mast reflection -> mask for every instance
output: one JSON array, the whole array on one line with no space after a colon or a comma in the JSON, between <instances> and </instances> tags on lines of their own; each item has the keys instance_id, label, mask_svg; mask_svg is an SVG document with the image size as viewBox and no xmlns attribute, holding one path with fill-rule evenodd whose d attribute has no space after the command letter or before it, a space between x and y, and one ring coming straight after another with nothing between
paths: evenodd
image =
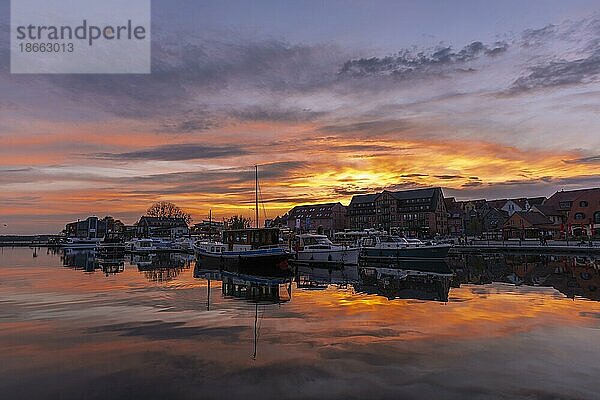
<instances>
[{"instance_id":1,"label":"mast reflection","mask_svg":"<svg viewBox=\"0 0 600 400\"><path fill-rule=\"evenodd\" d=\"M256 360L257 356L261 322L266 307L285 303L290 301L292 296L292 284L293 272L288 269L282 269L275 267L265 268L259 272L255 269L249 270L239 266L231 266L218 269L205 269L201 263L197 261L194 271L194 278L207 279L207 298L206 309L210 311L211 287L211 281L216 280L221 282L221 292L223 297L240 300L254 304L253 348L252 359ZM264 309L259 319L259 305Z\"/></svg>"}]
</instances>

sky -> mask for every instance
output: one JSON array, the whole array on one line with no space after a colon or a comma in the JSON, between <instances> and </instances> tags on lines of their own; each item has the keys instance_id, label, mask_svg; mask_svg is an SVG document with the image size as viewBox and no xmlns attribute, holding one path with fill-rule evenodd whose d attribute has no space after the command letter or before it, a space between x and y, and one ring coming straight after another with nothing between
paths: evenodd
<instances>
[{"instance_id":1,"label":"sky","mask_svg":"<svg viewBox=\"0 0 600 400\"><path fill-rule=\"evenodd\" d=\"M57 233L67 222L92 215L112 215L131 225L156 200L171 201L190 212L196 222L206 218L210 209L216 219L238 214L253 216L254 198L253 166L258 163L264 209L260 218L279 216L298 203L339 201L346 205L354 194L441 185L446 195L464 199L549 195L558 190L600 186L600 5L595 1L294 1L152 1L152 73L148 75L18 75L10 74L8 0L0 0L0 234Z\"/></svg>"}]
</instances>

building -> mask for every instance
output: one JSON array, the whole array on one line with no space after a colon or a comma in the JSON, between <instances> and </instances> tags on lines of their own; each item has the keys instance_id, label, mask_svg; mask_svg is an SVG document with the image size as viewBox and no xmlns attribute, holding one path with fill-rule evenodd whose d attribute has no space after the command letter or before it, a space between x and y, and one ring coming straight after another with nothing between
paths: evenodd
<instances>
[{"instance_id":1,"label":"building","mask_svg":"<svg viewBox=\"0 0 600 400\"><path fill-rule=\"evenodd\" d=\"M142 216L138 222L136 222L137 232L138 237L150 237L173 238L185 236L189 235L189 229L187 223L184 218L160 217Z\"/></svg>"},{"instance_id":2,"label":"building","mask_svg":"<svg viewBox=\"0 0 600 400\"><path fill-rule=\"evenodd\" d=\"M66 224L64 232L67 237L84 238L103 238L107 233L112 232L119 233L123 231L124 225L120 220L115 220L113 217L107 216L101 219L96 216L91 216L83 220L78 220L78 221Z\"/></svg>"},{"instance_id":3,"label":"building","mask_svg":"<svg viewBox=\"0 0 600 400\"><path fill-rule=\"evenodd\" d=\"M388 230L409 236L422 237L432 237L436 235L446 235L448 231L448 216L441 187L418 189L393 192L388 190L375 194L354 196L348 208L348 216L350 229L361 229L372 228Z\"/></svg>"},{"instance_id":4,"label":"building","mask_svg":"<svg viewBox=\"0 0 600 400\"><path fill-rule=\"evenodd\" d=\"M482 233L486 238L491 239L501 239L502 235L502 230L505 224L510 217L510 213L502 209L492 207L487 209L483 214L481 218L481 223Z\"/></svg>"},{"instance_id":5,"label":"building","mask_svg":"<svg viewBox=\"0 0 600 400\"><path fill-rule=\"evenodd\" d=\"M533 206L537 205L541 205L547 199L544 197L535 197L533 198L525 198L503 199L487 201L488 206L504 211L511 215L515 212L520 211L530 211Z\"/></svg>"},{"instance_id":6,"label":"building","mask_svg":"<svg viewBox=\"0 0 600 400\"><path fill-rule=\"evenodd\" d=\"M504 239L538 239L544 237L557 237L561 229L553 223L551 219L538 212L526 211L515 211L510 217L503 226L503 233Z\"/></svg>"},{"instance_id":7,"label":"building","mask_svg":"<svg viewBox=\"0 0 600 400\"><path fill-rule=\"evenodd\" d=\"M307 232L322 229L324 234L331 235L335 232L346 229L347 207L338 202L332 203L316 204L297 206L291 209L287 214L287 226L289 229L301 232Z\"/></svg>"},{"instance_id":8,"label":"building","mask_svg":"<svg viewBox=\"0 0 600 400\"><path fill-rule=\"evenodd\" d=\"M465 212L462 207L460 203L456 201L454 197L449 198L445 198L444 200L447 212L448 212L447 220L448 228L448 234L455 237L462 236L465 232Z\"/></svg>"},{"instance_id":9,"label":"building","mask_svg":"<svg viewBox=\"0 0 600 400\"><path fill-rule=\"evenodd\" d=\"M591 237L600 238L600 188L587 189L557 192L545 201L542 206L550 214L555 214L554 218L557 222L560 217L560 223L563 231L578 237Z\"/></svg>"},{"instance_id":10,"label":"building","mask_svg":"<svg viewBox=\"0 0 600 400\"><path fill-rule=\"evenodd\" d=\"M376 217L375 200L379 194L365 194L363 195L354 195L348 207L347 215L349 228L356 230L361 230L376 227Z\"/></svg>"}]
</instances>

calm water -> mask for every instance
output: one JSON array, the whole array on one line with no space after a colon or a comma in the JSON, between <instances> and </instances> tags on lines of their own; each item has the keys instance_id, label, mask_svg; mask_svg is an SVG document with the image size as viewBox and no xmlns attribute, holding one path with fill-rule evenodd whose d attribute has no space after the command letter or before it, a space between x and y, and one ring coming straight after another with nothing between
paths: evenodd
<instances>
[{"instance_id":1,"label":"calm water","mask_svg":"<svg viewBox=\"0 0 600 400\"><path fill-rule=\"evenodd\" d=\"M543 257L470 257L427 267L433 273L402 281L391 271L336 271L301 269L291 281L282 270L268 278L202 270L184 256L172 255L113 262L99 261L87 253L55 254L25 248L0 250L0 399L89 399L304 398L531 399L599 399L600 373L600 264L596 260ZM445 275L449 266L454 277Z\"/></svg>"}]
</instances>

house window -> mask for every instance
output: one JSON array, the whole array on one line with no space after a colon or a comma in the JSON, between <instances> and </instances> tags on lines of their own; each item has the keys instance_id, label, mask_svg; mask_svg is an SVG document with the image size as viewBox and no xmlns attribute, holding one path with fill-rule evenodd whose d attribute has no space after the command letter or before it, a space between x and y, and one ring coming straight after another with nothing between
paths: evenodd
<instances>
[{"instance_id":1,"label":"house window","mask_svg":"<svg viewBox=\"0 0 600 400\"><path fill-rule=\"evenodd\" d=\"M585 219L585 214L580 212L579 212L575 214L574 217L575 220L581 220Z\"/></svg>"},{"instance_id":2,"label":"house window","mask_svg":"<svg viewBox=\"0 0 600 400\"><path fill-rule=\"evenodd\" d=\"M594 217L594 223L599 224L600 224L600 211L596 211L598 212L595 212Z\"/></svg>"},{"instance_id":3,"label":"house window","mask_svg":"<svg viewBox=\"0 0 600 400\"><path fill-rule=\"evenodd\" d=\"M588 205L589 205L587 201L580 201L579 205L581 206L579 207L588 207Z\"/></svg>"},{"instance_id":4,"label":"house window","mask_svg":"<svg viewBox=\"0 0 600 400\"><path fill-rule=\"evenodd\" d=\"M570 201L562 201L564 202L559 202L559 207L562 209L567 209L571 208L572 204L572 202Z\"/></svg>"}]
</instances>

